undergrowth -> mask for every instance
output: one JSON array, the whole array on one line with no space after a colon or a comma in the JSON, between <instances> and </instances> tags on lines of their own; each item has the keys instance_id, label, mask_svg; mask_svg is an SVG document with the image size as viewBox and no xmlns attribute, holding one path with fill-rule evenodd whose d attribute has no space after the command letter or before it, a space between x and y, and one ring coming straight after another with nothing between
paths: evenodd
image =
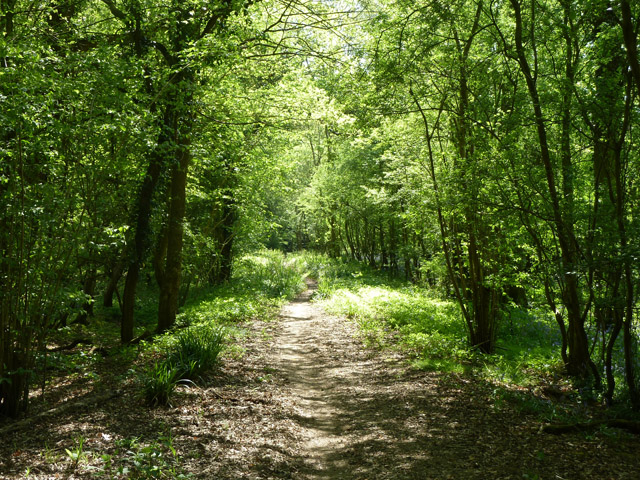
<instances>
[{"instance_id":1,"label":"undergrowth","mask_svg":"<svg viewBox=\"0 0 640 480\"><path fill-rule=\"evenodd\" d=\"M178 317L176 328L144 347L156 360L143 375L142 388L144 398L151 405L168 405L176 389L180 384L189 386L197 383L201 376L215 367L228 339L238 332L238 325L243 321L253 318L269 319L274 317L283 303L292 298L305 288L304 278L305 272L301 265L292 263L280 252L266 250L242 257L235 263L233 279L226 284L212 288L196 289Z\"/></svg>"},{"instance_id":2,"label":"undergrowth","mask_svg":"<svg viewBox=\"0 0 640 480\"><path fill-rule=\"evenodd\" d=\"M156 405L164 405L168 404L175 389L180 384L190 384L202 374L211 369L217 364L219 355L222 351L226 334L224 327L213 324L200 324L181 331L177 334L175 343L163 360L155 363L144 377L143 384L144 397L149 404Z\"/></svg>"},{"instance_id":3,"label":"undergrowth","mask_svg":"<svg viewBox=\"0 0 640 480\"><path fill-rule=\"evenodd\" d=\"M244 355L243 350L236 340L247 333L242 324L253 319L268 321L275 319L282 305L305 288L304 278L307 274L305 263L297 263L280 252L261 251L236 259L231 281L217 286L192 285L186 303L181 307L174 329L130 345L120 344L119 306L105 307L97 300L88 325L71 324L53 331L45 341L50 350L42 350L36 357L32 381L33 389L37 389L34 403L40 408L49 408L70 392L86 390L108 391L134 385L142 398L151 405L165 405L177 401L178 387L206 387L226 357ZM50 463L55 463L64 457L74 473L104 478L187 478L169 435L154 439L134 437L116 441L117 449L100 452L88 447L82 436L65 448L66 456L54 449L47 449L45 456ZM141 282L136 301L136 336L155 329L157 322L157 288L151 275L143 272L146 282ZM65 348L77 339L83 341L72 348ZM54 352L51 347L62 347Z\"/></svg>"},{"instance_id":4,"label":"undergrowth","mask_svg":"<svg viewBox=\"0 0 640 480\"><path fill-rule=\"evenodd\" d=\"M458 306L453 300L444 298L440 292L392 278L386 273L372 269L360 263L335 259L312 253L302 253L294 260L305 267L319 283L315 298L327 311L352 318L358 324L364 344L378 348L399 348L412 355L414 365L421 369L458 374L468 374L496 385L494 396L498 403L508 400L515 403L526 412L536 411L546 417L560 415L543 397L532 395L539 386L549 381L563 383L558 347L560 339L555 322L544 307L524 309L507 304L502 312L496 354L485 355L475 351L469 347L466 329ZM509 388L516 388L510 393Z\"/></svg>"}]
</instances>

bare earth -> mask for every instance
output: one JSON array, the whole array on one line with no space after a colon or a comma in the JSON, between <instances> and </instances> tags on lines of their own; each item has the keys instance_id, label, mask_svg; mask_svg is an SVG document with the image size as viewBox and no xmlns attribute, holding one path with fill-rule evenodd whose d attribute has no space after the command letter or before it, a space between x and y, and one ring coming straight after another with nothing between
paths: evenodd
<instances>
[{"instance_id":1,"label":"bare earth","mask_svg":"<svg viewBox=\"0 0 640 480\"><path fill-rule=\"evenodd\" d=\"M182 390L171 408L149 410L137 396L134 383L101 404L68 408L52 416L40 414L37 422L6 432L7 424L0 424L0 477L9 479L28 478L95 478L101 472L105 478L128 478L115 468L126 464L142 478L151 478L134 469L131 450L122 449L122 440L135 438L138 445L152 445L159 435L170 435L177 455L175 471L161 470L157 478L173 478L181 472L201 479L369 479L640 479L640 443L636 437L616 431L556 436L539 433L539 420L516 412L508 405L494 406L492 386L469 377L414 371L400 353L364 349L352 321L328 315L310 301L311 289L282 309L280 322L255 322L247 326L251 333L238 339L244 346L244 354L226 358L220 370L203 387ZM74 446L80 434L86 455L75 466L64 450ZM94 389L81 395L85 401L105 394ZM104 454L113 455L111 470L105 465ZM81 393L82 383L67 387Z\"/></svg>"}]
</instances>

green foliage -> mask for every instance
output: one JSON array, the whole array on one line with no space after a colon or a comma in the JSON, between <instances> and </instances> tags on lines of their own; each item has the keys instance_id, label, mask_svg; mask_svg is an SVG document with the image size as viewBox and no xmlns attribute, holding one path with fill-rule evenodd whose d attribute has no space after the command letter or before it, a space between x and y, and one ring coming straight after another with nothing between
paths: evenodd
<instances>
[{"instance_id":1,"label":"green foliage","mask_svg":"<svg viewBox=\"0 0 640 480\"><path fill-rule=\"evenodd\" d=\"M288 259L282 252L263 250L237 260L234 266L234 276L230 282L213 288L196 290L177 319L178 330L168 332L155 340L149 348L150 353L164 358L155 362L142 378L142 393L147 402L152 405L165 405L169 403L177 385L191 383L216 366L223 350L230 330L237 324L253 318L271 319L282 304L305 288L304 277L307 273L307 264L299 261L294 257Z\"/></svg>"},{"instance_id":2,"label":"green foliage","mask_svg":"<svg viewBox=\"0 0 640 480\"><path fill-rule=\"evenodd\" d=\"M212 368L217 364L219 356L223 348L226 335L225 329L220 326L213 326L199 325L190 327L178 334L176 344L173 349L169 354L167 360L168 363L179 370L182 378L193 380L203 373Z\"/></svg>"},{"instance_id":3,"label":"green foliage","mask_svg":"<svg viewBox=\"0 0 640 480\"><path fill-rule=\"evenodd\" d=\"M427 352L434 357L459 350L464 352L465 331L456 306L452 302L443 300L429 290L404 283L398 280L391 280L382 273L355 262L329 258L325 255L302 253L297 261L305 266L319 281L316 297L328 311L354 318L366 331L375 332L394 331L400 335L405 346L418 352Z\"/></svg>"},{"instance_id":4,"label":"green foliage","mask_svg":"<svg viewBox=\"0 0 640 480\"><path fill-rule=\"evenodd\" d=\"M169 362L165 361L156 362L149 372L146 373L142 381L143 383L142 390L146 402L153 406L164 405L169 404L171 398L176 388L181 380L180 370Z\"/></svg>"},{"instance_id":5,"label":"green foliage","mask_svg":"<svg viewBox=\"0 0 640 480\"><path fill-rule=\"evenodd\" d=\"M75 445L70 449L65 447L65 451L67 455L73 463L74 470L77 469L79 463L87 458L87 454L84 449L85 438L82 435L75 437L74 442Z\"/></svg>"},{"instance_id":6,"label":"green foliage","mask_svg":"<svg viewBox=\"0 0 640 480\"><path fill-rule=\"evenodd\" d=\"M415 355L414 365L421 369L463 373L473 372L501 384L533 385L542 377L558 370L557 346L560 338L549 315L542 309L526 311L515 306L504 310L498 353L491 356L481 355L469 347L466 330L457 305L450 300L443 299L437 289L430 289L395 280L390 282L384 274L357 263L331 259L325 255L303 253L293 258L319 278L318 293L315 298L330 312L353 318L359 326L366 344L377 347L392 348L397 346Z\"/></svg>"},{"instance_id":7,"label":"green foliage","mask_svg":"<svg viewBox=\"0 0 640 480\"><path fill-rule=\"evenodd\" d=\"M155 363L148 373L143 377L143 394L146 401L152 405L168 405L178 384L189 384L199 376L214 367L218 362L218 358L223 348L226 335L225 328L209 324L189 327L177 334L172 347L164 360Z\"/></svg>"},{"instance_id":8,"label":"green foliage","mask_svg":"<svg viewBox=\"0 0 640 480\"><path fill-rule=\"evenodd\" d=\"M158 320L157 291L149 266L155 266L163 290L172 290L167 327L173 323L179 297L192 295L177 321L183 325L232 322L271 314L277 304L302 290L305 273L321 281L317 297L331 299L336 310L358 319L373 343L381 343L393 330L408 348L435 361L473 356L465 342L498 354L486 360L496 378L517 378L519 370L555 368L559 360L559 330L541 306L578 332L583 346L569 345L569 364L582 371L592 359L618 399L626 395L619 382L625 378L630 401L639 407L637 342L640 227L638 112L632 55L621 27L619 6L600 1L581 3L550 0L536 13L511 1L480 9L475 1L433 2L416 7L410 2L363 2L368 8L345 8L338 2L311 2L292 9L289 4L236 1L205 9L201 1L43 2L13 1L3 3L0 24L0 111L0 411L14 417L27 408L32 368L40 341L55 329L75 320L85 321L111 274L124 269L133 256L144 268L136 299L136 323L151 330ZM273 251L244 255L266 245L287 251L309 247L329 254L333 261L306 254L295 261ZM525 296L508 307L503 292L521 288ZM627 28L634 38L639 15L634 3ZM427 288L428 292L394 284L401 276ZM148 192L149 211L143 212L137 192ZM136 211L151 222L136 232ZM281 37L280 21L297 26ZM530 32L517 49L516 32Z\"/></svg>"},{"instance_id":9,"label":"green foliage","mask_svg":"<svg viewBox=\"0 0 640 480\"><path fill-rule=\"evenodd\" d=\"M245 256L236 265L236 277L239 283L239 288L272 298L282 298L291 299L306 287L303 280L304 272L302 266L288 260L282 252L271 250L264 250L254 254Z\"/></svg>"},{"instance_id":10,"label":"green foliage","mask_svg":"<svg viewBox=\"0 0 640 480\"><path fill-rule=\"evenodd\" d=\"M79 349L71 352L47 352L46 354L40 353L36 355L36 373L46 370L51 373L56 373L64 375L71 376L82 374L86 374L102 359L98 353L91 353L82 349Z\"/></svg>"},{"instance_id":11,"label":"green foliage","mask_svg":"<svg viewBox=\"0 0 640 480\"><path fill-rule=\"evenodd\" d=\"M100 455L103 465L96 471L96 475L101 477L105 475L130 478L139 480L151 478L156 479L183 479L192 478L191 475L184 474L181 467L181 460L174 446L171 434L164 434L150 442L145 442L138 437L120 439L115 441L116 449L113 455L107 454Z\"/></svg>"}]
</instances>

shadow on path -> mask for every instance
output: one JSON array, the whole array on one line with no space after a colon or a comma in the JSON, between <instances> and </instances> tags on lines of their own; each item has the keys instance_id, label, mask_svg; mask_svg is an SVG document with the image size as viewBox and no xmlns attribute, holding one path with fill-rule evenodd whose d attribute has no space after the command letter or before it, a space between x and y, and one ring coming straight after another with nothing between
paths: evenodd
<instances>
[{"instance_id":1,"label":"shadow on path","mask_svg":"<svg viewBox=\"0 0 640 480\"><path fill-rule=\"evenodd\" d=\"M409 370L400 356L392 353L367 350L355 339L354 325L346 320L328 315L310 301L311 289L282 309L283 332L275 338L276 350L273 367L285 378L296 408L291 417L302 430L303 438L301 466L295 479L490 479L557 478L562 479L639 478L640 468L636 459L640 451L630 443L622 445L596 445L581 436L552 437L538 434L536 420L493 406L492 387L484 382L462 377ZM605 459L607 450L614 449L622 463L604 462L585 470L583 460L595 449Z\"/></svg>"}]
</instances>

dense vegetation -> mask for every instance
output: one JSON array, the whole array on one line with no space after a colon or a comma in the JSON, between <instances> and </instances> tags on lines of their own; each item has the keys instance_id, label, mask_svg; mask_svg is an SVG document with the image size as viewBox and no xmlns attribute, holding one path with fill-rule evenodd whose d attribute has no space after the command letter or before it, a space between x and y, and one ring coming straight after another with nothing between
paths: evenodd
<instances>
[{"instance_id":1,"label":"dense vegetation","mask_svg":"<svg viewBox=\"0 0 640 480\"><path fill-rule=\"evenodd\" d=\"M15 417L27 410L31 386L43 378L43 356L54 337L75 323L97 332L106 312L119 321L120 340L125 346L143 342L150 332L175 331L144 389L151 403L169 402L172 384L199 376L216 362L224 332L206 318L181 322L199 294L223 302L235 282L257 282L273 299L297 291L304 268L326 275L319 265L336 265L317 258L289 278L283 258L261 262L240 259L260 248L306 249L359 262L346 276L352 280L368 268L413 285L365 287L340 293L339 275L320 286L320 294L335 295L333 308L361 319L374 337L392 328L409 347L430 352L427 365L443 369L448 361L501 353L515 361L511 376L535 363L557 365L606 404L621 403L639 409L638 294L640 287L640 161L638 144L640 72L637 50L640 8L627 0L539 0L423 2L396 1L76 0L34 1L0 0L0 414ZM255 302L245 295L229 302L253 313Z\"/></svg>"}]
</instances>

